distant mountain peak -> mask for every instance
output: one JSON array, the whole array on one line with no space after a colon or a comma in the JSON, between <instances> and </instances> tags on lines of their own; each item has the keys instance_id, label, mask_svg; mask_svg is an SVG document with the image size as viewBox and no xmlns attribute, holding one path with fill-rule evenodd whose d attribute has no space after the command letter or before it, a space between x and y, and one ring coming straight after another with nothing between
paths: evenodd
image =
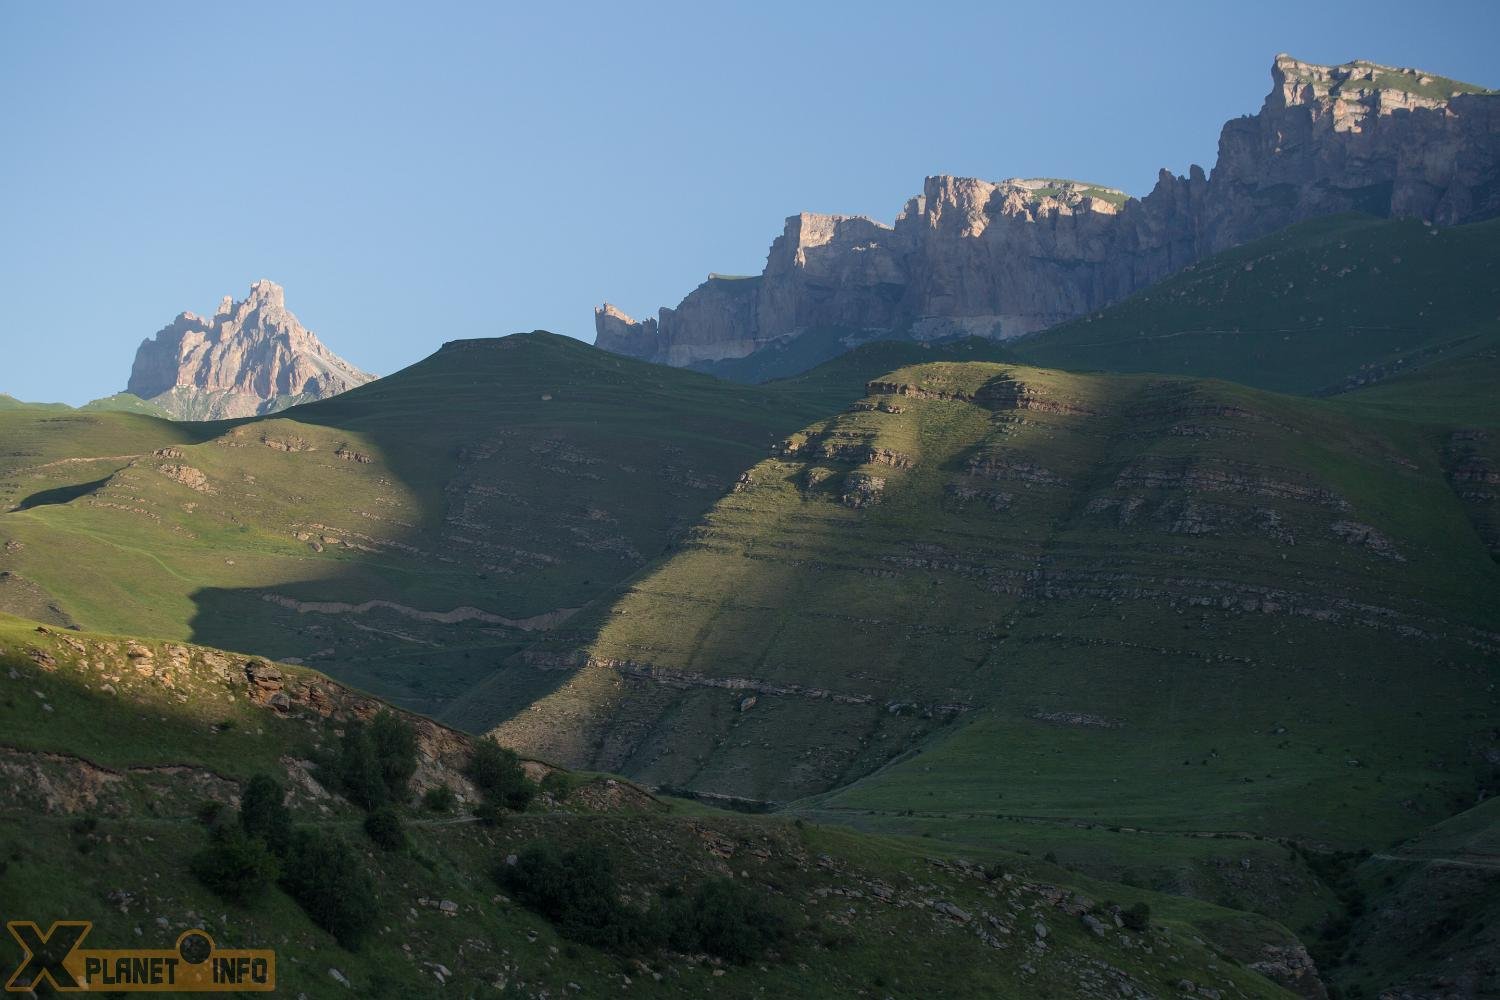
<instances>
[{"instance_id":1,"label":"distant mountain peak","mask_svg":"<svg viewBox=\"0 0 1500 1000\"><path fill-rule=\"evenodd\" d=\"M333 353L286 308L284 288L271 280L255 281L243 300L225 296L211 318L185 311L138 348L127 391L156 403L180 419L202 420L257 415L341 393L373 379Z\"/></svg>"}]
</instances>

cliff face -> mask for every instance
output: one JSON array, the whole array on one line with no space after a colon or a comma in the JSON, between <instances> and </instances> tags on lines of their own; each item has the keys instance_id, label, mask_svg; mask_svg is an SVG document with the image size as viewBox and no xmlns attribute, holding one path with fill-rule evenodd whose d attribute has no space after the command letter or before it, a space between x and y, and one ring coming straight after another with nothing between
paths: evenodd
<instances>
[{"instance_id":1,"label":"cliff face","mask_svg":"<svg viewBox=\"0 0 1500 1000\"><path fill-rule=\"evenodd\" d=\"M158 404L178 419L203 420L249 416L278 410L294 404L334 396L373 379L333 354L285 308L283 288L263 279L253 284L246 299L236 302L226 295L213 317L204 318L186 311L138 348L127 391Z\"/></svg>"},{"instance_id":2,"label":"cliff face","mask_svg":"<svg viewBox=\"0 0 1500 1000\"><path fill-rule=\"evenodd\" d=\"M910 200L892 227L861 217L803 214L790 218L771 248L763 275L736 280L713 276L676 307L639 323L608 303L596 310L596 345L617 352L676 365L745 356L776 340L819 327L845 327L852 339L894 329L925 340L964 333L1006 338L1030 333L1110 304L1204 257L1308 218L1346 211L1417 217L1447 226L1500 215L1500 95L1414 70L1357 62L1327 68L1280 55L1272 67L1273 88L1259 113L1226 123L1211 177L1195 164L1184 177L1163 170L1153 191L1141 200L1095 185L1057 179L1015 179L999 182L944 176L927 178L922 195Z\"/></svg>"}]
</instances>

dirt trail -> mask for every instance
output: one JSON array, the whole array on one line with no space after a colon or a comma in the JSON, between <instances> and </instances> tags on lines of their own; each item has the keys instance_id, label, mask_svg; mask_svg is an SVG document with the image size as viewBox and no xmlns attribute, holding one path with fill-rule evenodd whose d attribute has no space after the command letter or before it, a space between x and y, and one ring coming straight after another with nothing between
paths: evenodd
<instances>
[{"instance_id":1,"label":"dirt trail","mask_svg":"<svg viewBox=\"0 0 1500 1000\"><path fill-rule=\"evenodd\" d=\"M545 630L565 621L577 612L578 608L564 608L521 619L513 619L493 614L474 607L464 606L447 611L425 611L386 600L372 600L357 604L341 602L305 602L281 595L269 593L262 595L265 601L302 614L364 614L377 609L388 610L412 619L443 624L456 624L468 621L476 621L516 628L526 631Z\"/></svg>"}]
</instances>

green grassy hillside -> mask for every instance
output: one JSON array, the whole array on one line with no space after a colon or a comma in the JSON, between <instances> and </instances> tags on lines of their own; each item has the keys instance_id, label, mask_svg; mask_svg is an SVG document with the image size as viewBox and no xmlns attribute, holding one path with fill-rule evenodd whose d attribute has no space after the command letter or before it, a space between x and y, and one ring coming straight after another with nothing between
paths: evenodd
<instances>
[{"instance_id":1,"label":"green grassy hillside","mask_svg":"<svg viewBox=\"0 0 1500 1000\"><path fill-rule=\"evenodd\" d=\"M304 660L431 711L488 671L490 658L512 652L534 631L554 627L657 556L783 434L828 408L823 398L853 393L824 385L798 395L773 393L608 355L569 339L541 333L452 344L422 363L342 396L267 419L213 424L176 424L119 414L15 408L0 413L0 438L7 443L0 478L0 564L16 596L9 609L95 628L202 641Z\"/></svg>"},{"instance_id":2,"label":"green grassy hillside","mask_svg":"<svg viewBox=\"0 0 1500 1000\"><path fill-rule=\"evenodd\" d=\"M1439 230L1411 220L1387 220L1345 215L1310 221L1202 261L1110 308L1009 344L1016 357L1026 363L1072 369L1133 372L1149 371L1221 378L1278 391L1307 394L1350 389L1469 352L1500 334L1500 220Z\"/></svg>"},{"instance_id":3,"label":"green grassy hillside","mask_svg":"<svg viewBox=\"0 0 1500 1000\"><path fill-rule=\"evenodd\" d=\"M922 881L927 855L994 860L1107 899L1153 898L1239 962L1301 968L1280 925L1315 943L1332 976L1378 942L1351 889L1374 876L1353 851L1389 852L1493 790L1500 625L1493 336L1479 331L1453 355L1328 400L1291 396L1188 375L1083 374L994 362L991 344L871 343L796 377L752 387L632 361L548 333L455 343L408 370L332 399L252 421L181 425L136 414L0 407L0 609L84 630L221 646L301 663L472 732L490 731L536 757L629 776L675 797L619 836L620 863L634 872L660 851L691 859L672 879L706 875L692 847L703 802L775 813L714 820L784 845L785 877L829 889L804 916L856 883L819 883L818 853L852 852L876 879ZM258 749L218 735L250 732L239 719L216 734L167 728L160 753L190 753L238 781L250 763L316 754L327 735ZM154 723L56 726L98 709L89 699L37 720L58 753L152 752ZM873 948L820 966L820 989L922 995L935 983ZM479 864L476 852L522 841L463 824L431 830L433 868L383 871L402 885ZM547 815L514 820L520 834L568 841L593 822ZM1432 948L1378 969L1383 982L1413 981L1451 953ZM912 935L920 925L902 907L868 925L879 935ZM1004 992L1025 995L1035 982L1008 958L994 969ZM552 965L601 990L618 964ZM1045 987L1074 996L1079 965ZM836 953L827 917L814 937ZM792 816L858 833L797 827ZM372 980L394 972L350 964Z\"/></svg>"},{"instance_id":4,"label":"green grassy hillside","mask_svg":"<svg viewBox=\"0 0 1500 1000\"><path fill-rule=\"evenodd\" d=\"M965 859L927 844L671 804L604 776L565 775L532 762L548 790L496 826L476 823L465 807L440 815L408 802L399 808L408 845L381 849L363 830L363 815L312 763L340 746L340 733L378 705L307 670L279 667L270 692L270 665L203 647L51 632L5 617L0 620L0 853L0 893L9 919L94 921L91 947L170 947L184 929L205 929L221 946L275 948L281 994L310 996L518 995L781 996L877 995L899 997L1166 995L1184 978L1238 997L1291 998L1255 968L1296 943L1273 923L1127 887L1072 880L1053 866L1000 851ZM790 932L775 948L741 962L669 946L597 947L524 905L491 874L536 841L602 851L614 862L626 920L645 920L645 901L713 882L734 884L736 905L773 907ZM272 884L249 903L222 898L205 885L192 861L233 818L256 774L281 783L294 825L351 857L372 887L364 939L344 947L283 888ZM472 803L477 791L462 773L471 748L465 736L410 717L418 751L413 793L445 785ZM1114 911L1138 903L1152 907L1147 928L1117 924ZM0 963L19 965L19 951L8 937L0 946Z\"/></svg>"},{"instance_id":5,"label":"green grassy hillside","mask_svg":"<svg viewBox=\"0 0 1500 1000\"><path fill-rule=\"evenodd\" d=\"M1344 874L1343 892L1359 902L1358 914L1336 944L1346 950L1324 963L1349 996L1378 995L1381 990L1395 988L1418 995L1436 988L1471 996L1500 995L1500 871L1500 801L1492 798L1389 850L1378 851Z\"/></svg>"},{"instance_id":6,"label":"green grassy hillside","mask_svg":"<svg viewBox=\"0 0 1500 1000\"><path fill-rule=\"evenodd\" d=\"M1443 476L1439 457L1403 433L1348 417L1338 406L1195 380L1090 376L976 363L925 365L884 376L852 410L793 435L713 510L676 555L635 581L602 616L585 666L528 712L496 720L507 737L568 761L588 762L670 786L783 802L841 787L833 802L852 810L989 811L1177 830L1246 830L1336 843L1407 834L1427 816L1475 789L1480 761L1470 746L1492 723L1472 693L1494 664L1497 572ZM473 727L485 721L487 688L476 689L449 716ZM535 649L489 683L550 665Z\"/></svg>"}]
</instances>

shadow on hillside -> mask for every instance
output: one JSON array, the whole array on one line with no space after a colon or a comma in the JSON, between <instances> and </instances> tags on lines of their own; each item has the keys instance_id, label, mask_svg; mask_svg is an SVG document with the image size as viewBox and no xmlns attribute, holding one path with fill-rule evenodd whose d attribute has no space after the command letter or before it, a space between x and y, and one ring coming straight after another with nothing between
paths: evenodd
<instances>
[{"instance_id":1,"label":"shadow on hillside","mask_svg":"<svg viewBox=\"0 0 1500 1000\"><path fill-rule=\"evenodd\" d=\"M202 588L191 595L197 610L190 623L194 642L306 665L346 684L436 719L464 695L481 686L486 694L485 711L475 718L497 726L568 682L572 669L539 669L527 664L522 654L535 643L588 642L588 634L561 635L484 625L424 623L385 609L298 612L267 598L302 592L314 599L335 581L321 580L263 588Z\"/></svg>"},{"instance_id":2,"label":"shadow on hillside","mask_svg":"<svg viewBox=\"0 0 1500 1000\"><path fill-rule=\"evenodd\" d=\"M622 582L654 563L719 500L774 441L807 422L815 403L607 354L562 336L532 334L455 343L404 371L333 398L226 426L241 471L261 473L247 493L294 492L314 499L269 506L258 516L252 504L233 510L235 520L267 536L302 540L243 555L266 582L258 586L203 586L191 593L193 641L301 663L414 710L439 717L465 693L481 688L458 722L488 729L565 685L575 669L559 665L594 638L587 626L565 627L568 615L614 594ZM538 644L562 656L522 656ZM227 576L238 584L252 573L242 568ZM232 541L222 554L240 560Z\"/></svg>"},{"instance_id":3,"label":"shadow on hillside","mask_svg":"<svg viewBox=\"0 0 1500 1000\"><path fill-rule=\"evenodd\" d=\"M20 500L13 509L19 512L50 505L62 505L95 493L109 483L111 476L93 481L79 484L72 484L36 492Z\"/></svg>"}]
</instances>

